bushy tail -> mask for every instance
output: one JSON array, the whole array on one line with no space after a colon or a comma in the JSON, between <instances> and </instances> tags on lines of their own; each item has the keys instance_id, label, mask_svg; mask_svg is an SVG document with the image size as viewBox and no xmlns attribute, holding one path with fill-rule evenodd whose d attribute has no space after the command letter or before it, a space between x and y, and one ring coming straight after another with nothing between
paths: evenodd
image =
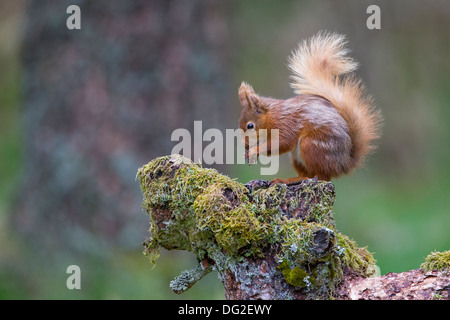
<instances>
[{"instance_id":1,"label":"bushy tail","mask_svg":"<svg viewBox=\"0 0 450 320\"><path fill-rule=\"evenodd\" d=\"M361 166L365 155L374 149L373 143L380 135L381 114L374 107L372 98L368 95L362 82L351 73L359 66L352 58L346 56L349 50L345 48L346 41L345 36L333 33L321 32L309 39L302 42L289 58L289 67L292 72L292 79L291 86L297 94L309 94L321 96L331 102L341 114L348 124L353 147L352 151L353 167Z\"/></svg>"}]
</instances>

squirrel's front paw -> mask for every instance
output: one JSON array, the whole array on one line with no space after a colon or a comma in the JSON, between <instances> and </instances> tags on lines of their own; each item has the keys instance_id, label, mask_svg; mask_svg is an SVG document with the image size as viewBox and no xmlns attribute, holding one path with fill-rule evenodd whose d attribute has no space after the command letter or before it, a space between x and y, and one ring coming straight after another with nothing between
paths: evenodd
<instances>
[{"instance_id":1,"label":"squirrel's front paw","mask_svg":"<svg viewBox=\"0 0 450 320\"><path fill-rule=\"evenodd\" d=\"M246 153L246 159L249 165L250 164L256 164L258 156L258 151L257 147L252 147L254 148L250 148Z\"/></svg>"}]
</instances>

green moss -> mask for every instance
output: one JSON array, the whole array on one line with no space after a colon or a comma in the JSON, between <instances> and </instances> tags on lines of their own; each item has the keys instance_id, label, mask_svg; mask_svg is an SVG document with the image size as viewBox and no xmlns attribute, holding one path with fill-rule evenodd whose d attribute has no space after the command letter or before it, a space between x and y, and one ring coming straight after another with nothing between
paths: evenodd
<instances>
[{"instance_id":1,"label":"green moss","mask_svg":"<svg viewBox=\"0 0 450 320\"><path fill-rule=\"evenodd\" d=\"M218 187L234 189L240 186L238 183L220 174L216 170L205 169L178 155L173 155L156 159L139 169L138 174L142 192L144 196L143 205L144 210L148 212L150 217L150 239L146 243L146 248L145 252L154 262L156 255L162 245L166 248L194 251L203 247L204 242L214 235L199 231L195 207L196 199L203 194L208 187L214 183ZM156 220L156 216L165 218L162 220ZM194 252L200 256L203 252ZM154 210L158 215L151 214Z\"/></svg>"},{"instance_id":2,"label":"green moss","mask_svg":"<svg viewBox=\"0 0 450 320\"><path fill-rule=\"evenodd\" d=\"M279 208L281 204L285 199L286 196L287 186L282 184L273 185L266 189L263 188L255 190L252 194L253 202L253 210L259 214L263 220L270 220L274 218L279 213Z\"/></svg>"},{"instance_id":3,"label":"green moss","mask_svg":"<svg viewBox=\"0 0 450 320\"><path fill-rule=\"evenodd\" d=\"M278 228L276 236L277 239L282 239L282 249L278 256L279 256L279 260L287 260L299 263L306 262L316 262L314 258L311 254L309 249L313 244L313 236L314 230L318 227L314 224L310 224L299 220L288 220L286 219L282 225Z\"/></svg>"},{"instance_id":4,"label":"green moss","mask_svg":"<svg viewBox=\"0 0 450 320\"><path fill-rule=\"evenodd\" d=\"M450 267L450 250L443 252L434 251L425 258L425 262L421 265L421 269L425 271L425 272L433 270L440 270L449 269Z\"/></svg>"},{"instance_id":5,"label":"green moss","mask_svg":"<svg viewBox=\"0 0 450 320\"><path fill-rule=\"evenodd\" d=\"M300 267L296 266L291 269L288 262L285 259L278 267L281 271L287 283L296 287L302 288L307 287L308 284L311 283L310 277L308 273Z\"/></svg>"},{"instance_id":6,"label":"green moss","mask_svg":"<svg viewBox=\"0 0 450 320\"><path fill-rule=\"evenodd\" d=\"M338 244L338 252L341 258L343 265L351 269L362 276L366 276L368 277L377 275L378 270L376 266L376 261L371 253L365 248L359 248L355 241L352 240L348 237L339 233L337 234Z\"/></svg>"},{"instance_id":7,"label":"green moss","mask_svg":"<svg viewBox=\"0 0 450 320\"><path fill-rule=\"evenodd\" d=\"M304 203L303 205L309 208L305 221L310 222L315 222L320 224L327 228L335 230L335 221L333 215L333 206L335 198L334 193L329 184L322 181L316 182L312 179L304 181L302 185L302 197L304 197ZM317 200L319 197L320 201L311 201L313 200Z\"/></svg>"},{"instance_id":8,"label":"green moss","mask_svg":"<svg viewBox=\"0 0 450 320\"><path fill-rule=\"evenodd\" d=\"M214 261L216 270L230 269L235 270L238 262L249 256L264 256L265 249L270 246L278 248L276 257L279 262L279 269L288 283L305 291L311 299L331 297L343 275L343 268L348 267L363 275L370 275L375 262L371 254L364 248L358 248L355 242L337 232L333 215L334 191L328 182L309 180L303 182L298 197L293 197L286 185L275 185L250 191L243 185L219 173L213 169L206 169L179 155L173 155L155 159L140 169L137 174L144 197L143 207L150 217L150 237L145 243L145 253L154 264L159 255L160 248L187 250L193 252L199 261L210 259ZM301 215L292 219L288 218L283 210Z\"/></svg>"}]
</instances>

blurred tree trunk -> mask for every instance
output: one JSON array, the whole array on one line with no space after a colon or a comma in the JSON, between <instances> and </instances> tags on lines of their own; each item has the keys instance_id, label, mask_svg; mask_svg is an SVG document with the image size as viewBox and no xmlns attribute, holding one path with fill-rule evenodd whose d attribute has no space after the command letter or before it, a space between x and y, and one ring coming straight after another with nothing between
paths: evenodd
<instances>
[{"instance_id":1,"label":"blurred tree trunk","mask_svg":"<svg viewBox=\"0 0 450 320\"><path fill-rule=\"evenodd\" d=\"M177 128L191 129L194 120L202 120L206 127L225 128L229 105L226 4L215 1L76 1L36 0L29 3L23 45L24 91L24 159L23 183L18 193L18 204L13 220L14 226L34 243L49 246L49 249L70 248L84 252L104 250L110 244L139 245L146 219L139 204L142 198L135 177L137 168L147 159L169 153L175 143L170 141L172 131ZM73 3L81 8L81 30L70 30L66 27L67 7Z\"/></svg>"}]
</instances>

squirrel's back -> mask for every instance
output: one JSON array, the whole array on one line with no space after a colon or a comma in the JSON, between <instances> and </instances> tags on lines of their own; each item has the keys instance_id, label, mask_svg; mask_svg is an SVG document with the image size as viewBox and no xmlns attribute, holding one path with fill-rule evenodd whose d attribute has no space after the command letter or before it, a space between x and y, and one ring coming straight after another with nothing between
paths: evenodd
<instances>
[{"instance_id":1,"label":"squirrel's back","mask_svg":"<svg viewBox=\"0 0 450 320\"><path fill-rule=\"evenodd\" d=\"M373 143L380 135L381 114L374 108L373 99L367 94L362 82L351 73L359 66L352 58L346 56L349 51L345 47L346 41L343 35L322 32L317 35L300 43L289 59L289 67L292 73L292 79L291 86L298 95L308 94L320 96L326 99L336 108L347 123L352 144L351 153L351 170L361 165L365 156L375 148Z\"/></svg>"}]
</instances>

